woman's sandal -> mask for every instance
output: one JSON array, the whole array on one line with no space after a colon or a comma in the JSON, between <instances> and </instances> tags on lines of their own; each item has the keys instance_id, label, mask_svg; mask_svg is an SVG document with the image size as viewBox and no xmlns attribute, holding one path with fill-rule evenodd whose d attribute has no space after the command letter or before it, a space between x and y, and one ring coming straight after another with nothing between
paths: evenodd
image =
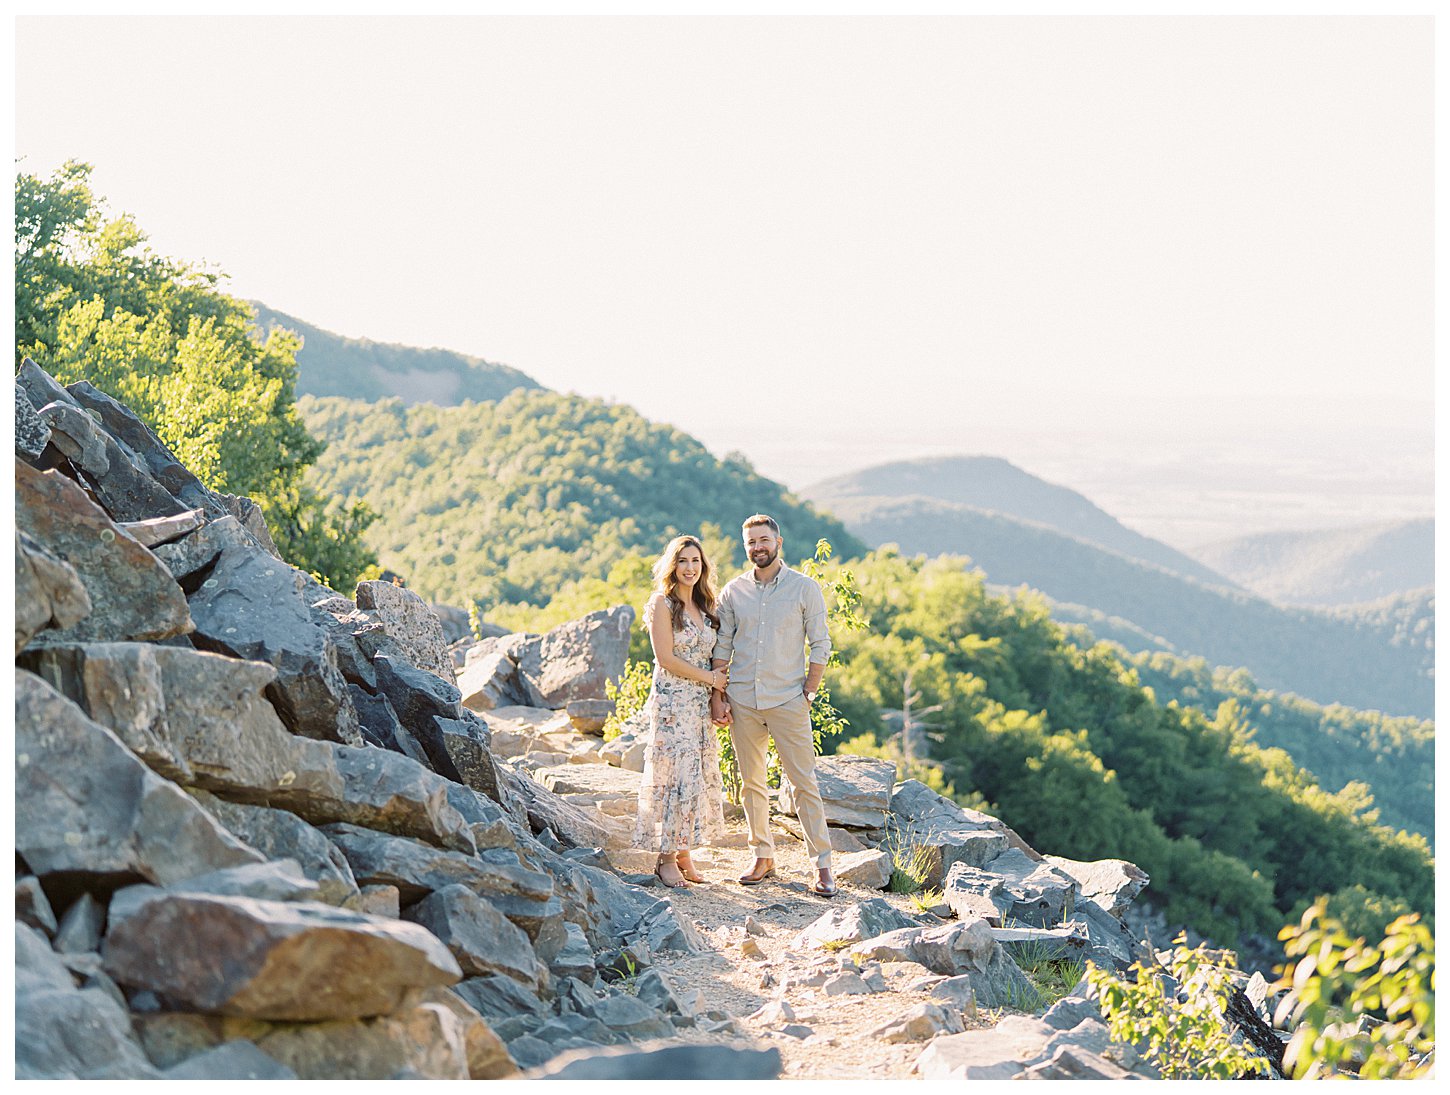
<instances>
[{"instance_id":1,"label":"woman's sandal","mask_svg":"<svg viewBox=\"0 0 1450 1095\"><path fill-rule=\"evenodd\" d=\"M681 853L676 856L676 866L685 880L690 883L703 884L708 880L698 872L687 853ZM682 854L685 858L683 863L679 858Z\"/></svg>"},{"instance_id":2,"label":"woman's sandal","mask_svg":"<svg viewBox=\"0 0 1450 1095\"><path fill-rule=\"evenodd\" d=\"M658 858L654 873L666 887L673 888L686 888L688 883L682 874L679 881L672 881L664 877L660 871L663 866L672 862L670 857Z\"/></svg>"}]
</instances>

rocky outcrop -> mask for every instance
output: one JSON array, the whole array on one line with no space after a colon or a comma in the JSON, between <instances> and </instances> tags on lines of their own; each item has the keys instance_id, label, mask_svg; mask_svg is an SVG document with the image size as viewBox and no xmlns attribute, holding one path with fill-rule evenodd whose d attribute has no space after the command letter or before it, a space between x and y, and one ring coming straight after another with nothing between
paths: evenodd
<instances>
[{"instance_id":1,"label":"rocky outcrop","mask_svg":"<svg viewBox=\"0 0 1450 1095\"><path fill-rule=\"evenodd\" d=\"M463 706L437 619L410 592L366 583L354 604L279 559L255 503L207 490L127 408L85 383L63 387L29 361L17 379L16 742L17 1075L23 1078L503 1078L565 1052L666 1036L695 1020L647 966L658 956L698 944L667 902L611 874L600 851L624 825L498 760L489 723ZM550 702L601 701L603 680L620 672L631 613L618 609L509 645L517 691ZM619 978L624 953L637 965L638 993L604 986Z\"/></svg>"}]
</instances>

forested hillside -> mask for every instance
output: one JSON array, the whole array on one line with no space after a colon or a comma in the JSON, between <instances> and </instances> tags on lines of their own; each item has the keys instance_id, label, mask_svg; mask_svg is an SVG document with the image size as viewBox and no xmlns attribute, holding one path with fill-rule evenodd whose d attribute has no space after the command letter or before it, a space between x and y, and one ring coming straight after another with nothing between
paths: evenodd
<instances>
[{"instance_id":1,"label":"forested hillside","mask_svg":"<svg viewBox=\"0 0 1450 1095\"><path fill-rule=\"evenodd\" d=\"M1328 794L1282 750L1264 747L1251 736L1253 712L1227 703L1210 718L1193 708L1157 702L1108 644L1082 649L1068 638L1037 597L994 598L964 559L944 557L928 561L877 551L853 566L870 630L837 636L845 664L829 677L833 701L869 740L853 747L900 755L899 724L885 713L901 709L908 670L918 712L939 704L914 747L919 758L924 751L959 796L980 795L1032 844L1075 858L1124 857L1142 866L1153 878L1150 893L1174 919L1226 940L1243 930L1271 932L1315 896L1361 887L1427 913L1433 909L1433 864L1425 840L1375 825L1362 785Z\"/></svg>"},{"instance_id":2,"label":"forested hillside","mask_svg":"<svg viewBox=\"0 0 1450 1095\"><path fill-rule=\"evenodd\" d=\"M478 402L498 399L516 389L539 389L537 382L518 370L450 350L381 343L367 339L343 337L254 301L257 327L264 337L277 327L299 335L303 343L296 356L298 369L297 386L298 395L335 396L372 400L396 397L408 405L420 401L452 406L470 400Z\"/></svg>"},{"instance_id":3,"label":"forested hillside","mask_svg":"<svg viewBox=\"0 0 1450 1095\"><path fill-rule=\"evenodd\" d=\"M963 505L924 498L888 499L841 499L832 511L873 547L892 542L907 553L968 555L995 586L1027 585L1049 596L1060 618L1089 626L1099 638L1113 639L1133 651L1165 650L1185 656L1203 656L1216 665L1245 666L1267 687L1333 703L1427 718L1433 711L1433 596L1402 599L1372 611L1284 609L1251 595L1208 586L1037 525Z\"/></svg>"},{"instance_id":4,"label":"forested hillside","mask_svg":"<svg viewBox=\"0 0 1450 1095\"><path fill-rule=\"evenodd\" d=\"M30 356L63 384L83 380L126 404L156 431L179 459L211 489L252 497L260 506L272 536L286 558L341 589L349 589L375 562L359 540L371 517L363 506L343 506L308 485L303 474L322 449L295 412L297 337L279 328L258 339L249 305L221 291L221 274L156 252L137 223L125 214L113 216L89 187L90 166L72 160L46 179L19 172L15 183L15 360Z\"/></svg>"},{"instance_id":5,"label":"forested hillside","mask_svg":"<svg viewBox=\"0 0 1450 1095\"><path fill-rule=\"evenodd\" d=\"M1262 690L1246 670L1211 667L1203 658L1182 659L1163 653L1141 653L1124 658L1159 701L1195 707L1213 719L1222 704L1233 702L1259 747L1284 749L1324 787L1335 790L1355 781L1369 786L1382 824L1421 834L1434 841L1434 724L1428 720L1389 717L1375 711L1359 711L1341 705L1319 706L1296 696Z\"/></svg>"},{"instance_id":6,"label":"forested hillside","mask_svg":"<svg viewBox=\"0 0 1450 1095\"><path fill-rule=\"evenodd\" d=\"M1016 519L1210 585L1233 587L1234 581L1203 563L1161 542L1132 531L1077 491L1044 481L1004 459L990 456L955 456L888 463L827 480L803 489L802 495L841 515L869 521L874 505L905 499L930 499Z\"/></svg>"},{"instance_id":7,"label":"forested hillside","mask_svg":"<svg viewBox=\"0 0 1450 1095\"><path fill-rule=\"evenodd\" d=\"M1323 605L1349 605L1368 602L1434 585L1434 520L1429 518L1346 529L1266 533L1206 545L1194 550L1195 557L1262 596L1282 604Z\"/></svg>"},{"instance_id":8,"label":"forested hillside","mask_svg":"<svg viewBox=\"0 0 1450 1095\"><path fill-rule=\"evenodd\" d=\"M445 408L390 399L376 403L304 397L298 405L309 427L328 444L310 480L323 492L367 503L379 517L366 536L383 565L404 575L410 586L428 597L461 605L478 604L490 618L513 604L542 605L570 580L606 577L616 563L635 552L656 554L673 534L705 531L723 547L736 541L741 520L759 510L777 517L789 548L807 556L822 536L848 555L862 554L865 547L841 526L738 461L716 459L698 441L674 428L648 421L629 407L543 391L517 391L496 402Z\"/></svg>"}]
</instances>

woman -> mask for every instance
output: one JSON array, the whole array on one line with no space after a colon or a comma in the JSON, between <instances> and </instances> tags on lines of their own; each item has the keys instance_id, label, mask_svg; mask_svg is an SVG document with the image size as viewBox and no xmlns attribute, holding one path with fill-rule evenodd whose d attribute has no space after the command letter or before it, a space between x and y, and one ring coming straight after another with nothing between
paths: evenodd
<instances>
[{"instance_id":1,"label":"woman","mask_svg":"<svg viewBox=\"0 0 1450 1095\"><path fill-rule=\"evenodd\" d=\"M688 882L705 882L690 860L690 849L723 832L722 783L718 765L718 745L709 707L711 690L728 685L728 670L711 670L710 661L719 625L712 572L699 539L686 535L672 539L653 568L655 590L644 609L655 660L651 692L641 715L649 721L635 843L657 852L656 874L668 887L681 888Z\"/></svg>"}]
</instances>

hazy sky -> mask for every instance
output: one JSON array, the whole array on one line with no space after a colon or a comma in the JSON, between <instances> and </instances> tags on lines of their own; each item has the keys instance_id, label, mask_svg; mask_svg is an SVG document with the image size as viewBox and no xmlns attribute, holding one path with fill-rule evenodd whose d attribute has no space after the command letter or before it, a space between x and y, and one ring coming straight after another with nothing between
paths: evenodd
<instances>
[{"instance_id":1,"label":"hazy sky","mask_svg":"<svg viewBox=\"0 0 1450 1095\"><path fill-rule=\"evenodd\" d=\"M1433 23L1429 18L493 19L108 19L81 17L17 22L16 149L24 170L46 173L70 156L93 162L95 189L138 219L161 251L221 266L233 291L346 335L457 349L516 366L550 387L617 399L697 435L719 454L735 448L791 487L891 458L958 452L989 452L1084 492L1131 525L1182 544L1234 532L1428 515L1433 503Z\"/></svg>"}]
</instances>

